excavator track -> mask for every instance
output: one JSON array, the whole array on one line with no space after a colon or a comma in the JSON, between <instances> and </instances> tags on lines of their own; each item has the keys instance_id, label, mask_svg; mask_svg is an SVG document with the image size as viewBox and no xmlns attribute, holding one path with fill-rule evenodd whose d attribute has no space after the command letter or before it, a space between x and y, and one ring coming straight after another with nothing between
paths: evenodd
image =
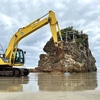
<instances>
[{"instance_id":1,"label":"excavator track","mask_svg":"<svg viewBox=\"0 0 100 100\"><path fill-rule=\"evenodd\" d=\"M15 77L28 76L29 72L29 70L24 68L18 68L8 67L4 67L0 66L0 77Z\"/></svg>"}]
</instances>

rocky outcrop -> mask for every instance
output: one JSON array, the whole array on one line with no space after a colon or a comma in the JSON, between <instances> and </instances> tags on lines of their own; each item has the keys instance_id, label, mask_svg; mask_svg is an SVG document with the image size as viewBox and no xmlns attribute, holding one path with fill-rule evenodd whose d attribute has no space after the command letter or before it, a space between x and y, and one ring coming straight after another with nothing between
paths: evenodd
<instances>
[{"instance_id":1,"label":"rocky outcrop","mask_svg":"<svg viewBox=\"0 0 100 100\"><path fill-rule=\"evenodd\" d=\"M40 59L38 63L38 67L37 70L44 72L62 72L60 73L69 72L71 73L76 72L76 73L83 72L92 72L97 70L96 66L95 65L95 61L96 63L95 59L92 54L90 48L89 50L88 37L87 35L82 33L81 34L77 33L79 34L73 34L76 36L74 36L75 38L70 38L72 37L71 35L69 40L65 41L63 43L63 47L62 49L60 48L55 47L54 43L52 38L47 42L43 49L46 53L47 54L42 54L40 55Z\"/></svg>"}]
</instances>

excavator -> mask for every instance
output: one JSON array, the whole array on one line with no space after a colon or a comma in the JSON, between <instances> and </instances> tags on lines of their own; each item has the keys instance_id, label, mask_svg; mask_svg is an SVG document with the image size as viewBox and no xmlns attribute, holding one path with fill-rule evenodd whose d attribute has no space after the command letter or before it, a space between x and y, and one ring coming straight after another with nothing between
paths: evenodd
<instances>
[{"instance_id":1,"label":"excavator","mask_svg":"<svg viewBox=\"0 0 100 100\"><path fill-rule=\"evenodd\" d=\"M0 54L0 76L13 77L28 76L29 72L29 70L25 68L16 68L12 66L23 66L25 62L24 57L26 56L24 56L26 52L25 52L19 48L18 49L18 44L20 41L21 40L25 37L37 30L42 27L48 24L50 25L50 27L51 31L55 46L58 48L58 47L60 43L61 40L62 42L62 38L59 25L57 20L55 16L55 13L53 11L49 11L48 13L41 17L37 19L28 25L24 27L19 29L12 37L4 54ZM60 40L58 40L57 31L58 31L60 38Z\"/></svg>"}]
</instances>

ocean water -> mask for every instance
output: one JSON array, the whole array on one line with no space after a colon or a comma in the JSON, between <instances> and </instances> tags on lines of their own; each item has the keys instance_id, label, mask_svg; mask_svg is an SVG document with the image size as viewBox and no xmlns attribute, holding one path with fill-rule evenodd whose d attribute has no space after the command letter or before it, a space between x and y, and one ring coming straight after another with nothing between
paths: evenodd
<instances>
[{"instance_id":1,"label":"ocean water","mask_svg":"<svg viewBox=\"0 0 100 100\"><path fill-rule=\"evenodd\" d=\"M45 91L78 91L95 90L100 90L100 69L99 67L97 72L89 73L83 73L71 74L67 73L59 75L59 74L42 73L30 73L29 76L25 77L15 78L17 77L0 77L0 92L28 92Z\"/></svg>"}]
</instances>

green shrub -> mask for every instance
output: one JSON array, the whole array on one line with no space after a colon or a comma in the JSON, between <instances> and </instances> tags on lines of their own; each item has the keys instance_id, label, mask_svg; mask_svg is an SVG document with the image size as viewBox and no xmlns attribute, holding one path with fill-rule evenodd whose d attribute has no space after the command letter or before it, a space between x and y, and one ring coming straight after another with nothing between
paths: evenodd
<instances>
[{"instance_id":1,"label":"green shrub","mask_svg":"<svg viewBox=\"0 0 100 100\"><path fill-rule=\"evenodd\" d=\"M75 39L75 40L78 45L81 44L79 43L83 44L83 39L82 38L79 38Z\"/></svg>"}]
</instances>

